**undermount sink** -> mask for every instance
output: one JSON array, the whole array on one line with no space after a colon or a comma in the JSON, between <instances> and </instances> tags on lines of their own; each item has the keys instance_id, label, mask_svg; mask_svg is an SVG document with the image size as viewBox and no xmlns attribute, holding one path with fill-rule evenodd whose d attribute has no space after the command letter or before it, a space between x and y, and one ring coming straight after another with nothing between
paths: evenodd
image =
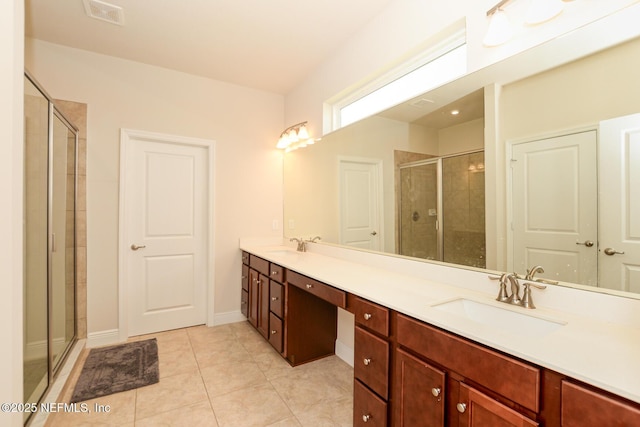
<instances>
[{"instance_id":1,"label":"undermount sink","mask_svg":"<svg viewBox=\"0 0 640 427\"><path fill-rule=\"evenodd\" d=\"M500 331L504 331L522 336L537 337L541 337L549 334L563 327L567 323L556 320L551 320L521 312L525 308L515 307L501 307L463 298L453 300L432 305L435 309L453 314L467 319L471 321L495 328Z\"/></svg>"},{"instance_id":2,"label":"undermount sink","mask_svg":"<svg viewBox=\"0 0 640 427\"><path fill-rule=\"evenodd\" d=\"M272 250L265 251L269 254L279 256L299 256L300 252L294 251L296 250L286 249L276 249Z\"/></svg>"}]
</instances>

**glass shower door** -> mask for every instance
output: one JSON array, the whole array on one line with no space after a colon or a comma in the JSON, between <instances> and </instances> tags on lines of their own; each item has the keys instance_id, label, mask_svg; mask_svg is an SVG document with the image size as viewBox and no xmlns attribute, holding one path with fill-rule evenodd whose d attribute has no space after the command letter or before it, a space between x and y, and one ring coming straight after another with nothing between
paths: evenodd
<instances>
[{"instance_id":1,"label":"glass shower door","mask_svg":"<svg viewBox=\"0 0 640 427\"><path fill-rule=\"evenodd\" d=\"M24 175L24 279L23 298L24 302L23 355L24 381L24 402L37 402L49 385L48 332L48 240L48 152L49 102L29 79L25 79L24 86L25 131L24 150L25 162Z\"/></svg>"},{"instance_id":2,"label":"glass shower door","mask_svg":"<svg viewBox=\"0 0 640 427\"><path fill-rule=\"evenodd\" d=\"M53 120L52 156L51 193L51 207L50 211L51 219L51 302L52 366L55 371L75 335L75 222L76 142L75 133L68 125L64 119L54 113Z\"/></svg>"},{"instance_id":3,"label":"glass shower door","mask_svg":"<svg viewBox=\"0 0 640 427\"><path fill-rule=\"evenodd\" d=\"M437 161L419 165L400 168L400 205L400 251L402 255L432 260L439 260L438 247L437 213L438 205L438 166Z\"/></svg>"}]
</instances>

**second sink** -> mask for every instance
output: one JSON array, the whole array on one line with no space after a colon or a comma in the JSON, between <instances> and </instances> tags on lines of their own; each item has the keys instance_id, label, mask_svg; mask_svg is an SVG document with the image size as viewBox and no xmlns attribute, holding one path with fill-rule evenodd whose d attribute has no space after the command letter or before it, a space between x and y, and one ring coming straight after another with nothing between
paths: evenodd
<instances>
[{"instance_id":1,"label":"second sink","mask_svg":"<svg viewBox=\"0 0 640 427\"><path fill-rule=\"evenodd\" d=\"M453 300L432 305L433 308L465 318L474 322L493 327L501 331L505 331L519 335L525 336L536 337L544 336L557 330L563 327L567 323L560 321L550 320L528 314L522 313L512 310L464 298L459 298Z\"/></svg>"}]
</instances>

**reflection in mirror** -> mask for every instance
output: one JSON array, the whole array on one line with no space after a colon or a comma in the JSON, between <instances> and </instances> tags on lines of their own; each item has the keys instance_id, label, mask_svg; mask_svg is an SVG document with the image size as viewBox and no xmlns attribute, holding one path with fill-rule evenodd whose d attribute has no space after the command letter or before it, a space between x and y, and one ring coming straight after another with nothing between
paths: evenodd
<instances>
[{"instance_id":1,"label":"reflection in mirror","mask_svg":"<svg viewBox=\"0 0 640 427\"><path fill-rule=\"evenodd\" d=\"M528 223L522 226L542 230L558 218L574 218L585 214L585 210L570 214L562 210L585 185L579 176L572 185L567 178L579 170L601 171L591 179L597 180L596 207L591 203L590 212L602 211L603 194L623 193L630 197L608 202L617 206L638 206L638 173L620 174L621 170L640 170L633 162L640 161L640 144L634 134L628 134L626 163L606 169L602 168L602 154L614 150L613 141L621 140L619 135L604 139L598 124L604 121L640 112L640 89L635 72L640 66L640 40L636 39L543 72L513 81L496 74L491 81L500 83L496 90L486 78L491 70L482 70L404 104L327 135L314 146L286 154L284 162L285 236L321 235L324 242L345 244L341 221L345 214L341 214L339 160L345 158L378 163L381 170L381 197L375 211L379 224L371 245L363 247L425 259L439 259L438 249L428 249L425 242L437 240L437 233L404 229L416 211L419 218L437 219L438 208L424 207L403 213L401 183L408 179L406 168L412 164L428 164L427 159L449 157L453 154L484 150L487 164L485 201L486 257L445 260L452 263L483 267L495 270L523 272L536 263L545 266L543 277L600 289L640 292L640 256L629 256L634 250L622 247L630 240L640 241L639 214L624 217L614 213L611 221L596 217L596 235L582 233L574 223L552 224L565 230L554 234L554 239L569 242L564 248L520 244L517 231L510 230L518 221L516 208L524 207L523 219L537 213L538 225ZM597 141L596 166L571 162L583 162L565 150L558 158L538 156L540 173L546 173L546 183L538 186L537 200L517 199L513 195L530 194L528 188L521 188L511 177L511 157L531 143L583 133ZM577 261L579 251L592 251L597 262L586 261L595 271L588 279L581 278L580 267L585 261ZM350 226L367 225L371 210L362 208ZM611 244L603 234L606 227L617 229L619 236ZM437 106L437 99L450 99L452 93L461 99L442 107ZM496 116L485 122L483 105L491 107ZM607 269L624 271L621 277L603 275ZM464 117L474 104L482 113ZM504 70L508 61L519 61L514 57L499 65L498 70ZM405 233L414 234L413 241L404 242ZM448 114L453 107L461 113L453 118ZM372 197L360 195L360 199L372 202ZM607 255L606 248L622 253ZM613 260L617 260L617 267L606 267ZM418 114L422 107L431 114ZM481 195L478 199L468 205L478 206ZM478 231L475 226L458 228ZM485 140L485 134L498 136ZM620 188L620 182L626 182L628 187ZM468 89L479 80L479 87ZM458 239L466 245L468 237ZM563 187L565 193L553 192Z\"/></svg>"}]
</instances>

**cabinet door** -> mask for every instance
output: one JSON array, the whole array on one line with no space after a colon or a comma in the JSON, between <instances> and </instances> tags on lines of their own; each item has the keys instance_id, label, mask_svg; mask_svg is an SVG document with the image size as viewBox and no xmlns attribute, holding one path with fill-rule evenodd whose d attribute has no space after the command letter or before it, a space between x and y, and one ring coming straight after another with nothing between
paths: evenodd
<instances>
[{"instance_id":1,"label":"cabinet door","mask_svg":"<svg viewBox=\"0 0 640 427\"><path fill-rule=\"evenodd\" d=\"M496 401L475 389L464 384L460 384L460 402L457 403L457 409L461 414L459 418L460 427L523 427L538 426L538 423Z\"/></svg>"},{"instance_id":2,"label":"cabinet door","mask_svg":"<svg viewBox=\"0 0 640 427\"><path fill-rule=\"evenodd\" d=\"M249 321L253 326L257 328L258 324L259 310L259 288L260 290L259 281L259 273L253 269L249 269L248 278L248 286L249 290L248 292L249 304L248 317Z\"/></svg>"},{"instance_id":3,"label":"cabinet door","mask_svg":"<svg viewBox=\"0 0 640 427\"><path fill-rule=\"evenodd\" d=\"M258 314L257 329L264 337L268 339L269 333L269 279L267 276L260 274L258 282L259 284L258 299Z\"/></svg>"},{"instance_id":4,"label":"cabinet door","mask_svg":"<svg viewBox=\"0 0 640 427\"><path fill-rule=\"evenodd\" d=\"M394 378L395 376L394 395L396 400L394 404L394 425L412 427L437 427L445 425L445 408L444 404L445 392L445 373L440 370L401 350L396 351Z\"/></svg>"},{"instance_id":5,"label":"cabinet door","mask_svg":"<svg viewBox=\"0 0 640 427\"><path fill-rule=\"evenodd\" d=\"M605 426L609 427L640 426L640 410L638 407L626 402L615 400L605 395L563 380L562 385L562 427L596 427Z\"/></svg>"}]
</instances>

